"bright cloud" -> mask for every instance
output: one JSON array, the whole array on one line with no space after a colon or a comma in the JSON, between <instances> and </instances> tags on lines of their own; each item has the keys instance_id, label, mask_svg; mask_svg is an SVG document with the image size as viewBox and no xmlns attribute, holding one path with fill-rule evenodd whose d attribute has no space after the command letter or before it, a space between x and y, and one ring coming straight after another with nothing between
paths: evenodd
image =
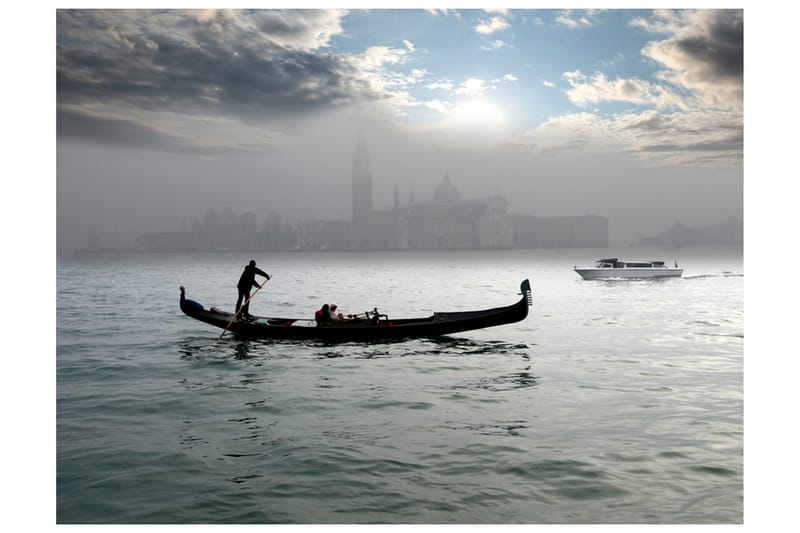
<instances>
[{"instance_id":1,"label":"bright cloud","mask_svg":"<svg viewBox=\"0 0 800 533\"><path fill-rule=\"evenodd\" d=\"M454 85L448 81L439 81L441 82L436 82L425 85L425 88L432 90L445 90L449 91L453 89Z\"/></svg>"},{"instance_id":2,"label":"bright cloud","mask_svg":"<svg viewBox=\"0 0 800 533\"><path fill-rule=\"evenodd\" d=\"M382 46L375 46L367 49L363 54L352 56L355 64L365 71L374 71L382 68L386 65L397 64L403 63L407 57L408 51L403 49L393 48Z\"/></svg>"},{"instance_id":3,"label":"bright cloud","mask_svg":"<svg viewBox=\"0 0 800 533\"><path fill-rule=\"evenodd\" d=\"M469 78L462 83L455 91L455 94L467 96L479 96L489 89L484 80L477 78Z\"/></svg>"},{"instance_id":4,"label":"bright cloud","mask_svg":"<svg viewBox=\"0 0 800 533\"><path fill-rule=\"evenodd\" d=\"M551 118L524 136L524 143L537 146L541 153L559 153L576 149L585 150L592 147L597 151L611 148L626 151L635 156L664 164L708 164L723 165L740 164L742 155L742 116L735 113L714 111L700 111L678 112L664 114L654 110L649 110L637 113L626 113L604 116L587 112L568 114Z\"/></svg>"},{"instance_id":5,"label":"bright cloud","mask_svg":"<svg viewBox=\"0 0 800 533\"><path fill-rule=\"evenodd\" d=\"M496 40L486 45L482 45L481 48L488 51L496 50L510 46L505 41L501 40Z\"/></svg>"},{"instance_id":6,"label":"bright cloud","mask_svg":"<svg viewBox=\"0 0 800 533\"><path fill-rule=\"evenodd\" d=\"M684 99L666 87L643 80L635 79L621 79L609 80L603 73L597 72L591 78L578 71L563 73L563 78L572 86L566 93L572 102L581 107L602 102L626 102L639 105L653 105L659 108L687 108L688 106Z\"/></svg>"},{"instance_id":7,"label":"bright cloud","mask_svg":"<svg viewBox=\"0 0 800 533\"><path fill-rule=\"evenodd\" d=\"M503 17L495 16L488 20L481 20L477 26L475 26L475 31L481 34L487 35L506 29L511 26Z\"/></svg>"},{"instance_id":8,"label":"bright cloud","mask_svg":"<svg viewBox=\"0 0 800 533\"><path fill-rule=\"evenodd\" d=\"M573 14L572 10L563 10L556 18L557 23L573 28L578 28L582 26L588 26L592 24L589 18L588 14L579 15Z\"/></svg>"},{"instance_id":9,"label":"bright cloud","mask_svg":"<svg viewBox=\"0 0 800 533\"><path fill-rule=\"evenodd\" d=\"M438 100L433 100L424 102L423 105L428 108L443 114L448 112L448 106L444 103L437 99Z\"/></svg>"}]
</instances>

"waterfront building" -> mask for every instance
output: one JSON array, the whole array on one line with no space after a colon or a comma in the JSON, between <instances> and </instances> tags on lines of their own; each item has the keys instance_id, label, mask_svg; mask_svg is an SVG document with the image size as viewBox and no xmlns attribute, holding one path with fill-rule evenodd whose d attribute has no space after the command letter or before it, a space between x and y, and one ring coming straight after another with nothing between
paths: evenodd
<instances>
[{"instance_id":1,"label":"waterfront building","mask_svg":"<svg viewBox=\"0 0 800 533\"><path fill-rule=\"evenodd\" d=\"M373 208L372 187L373 176L363 131L359 131L353 161L352 177L353 221L307 220L297 225L297 248L345 250L396 249L528 248L567 247L608 247L608 220L604 217L589 215L578 217L536 217L525 215L512 215L508 213L508 202L498 194L487 198L462 199L460 192L447 171L435 189L430 201L417 202L413 191L408 192L408 202L400 202L400 191L395 189L393 207L377 210Z\"/></svg>"},{"instance_id":2,"label":"waterfront building","mask_svg":"<svg viewBox=\"0 0 800 533\"><path fill-rule=\"evenodd\" d=\"M281 221L268 223L258 233L254 215L246 214L239 217L229 213L226 218L236 223L230 228L218 228L214 216L196 231L147 234L139 238L136 248L143 251L196 251L293 249L308 250L389 250L412 249L469 249L607 247L609 243L609 223L607 218L597 215L545 217L508 213L509 203L499 194L481 198L463 198L456 184L446 171L428 201L418 201L413 190L409 191L405 202L401 201L401 192L396 188L392 206L379 209L373 208L373 177L370 158L363 132L359 130L352 160L352 220L330 220L308 219L297 223L293 230Z\"/></svg>"},{"instance_id":3,"label":"waterfront building","mask_svg":"<svg viewBox=\"0 0 800 533\"><path fill-rule=\"evenodd\" d=\"M443 249L476 248L509 248L513 246L513 231L511 219L507 212L508 202L499 195L487 198L461 200L459 190L453 184L447 173L435 190L431 202L417 202L412 191L407 202L400 203L399 190L395 192L394 206L384 209L367 211L364 207L367 203L362 197L363 204L353 209L360 222L320 220L305 220L298 225L298 249L383 249ZM354 199L361 196L354 193Z\"/></svg>"}]
</instances>

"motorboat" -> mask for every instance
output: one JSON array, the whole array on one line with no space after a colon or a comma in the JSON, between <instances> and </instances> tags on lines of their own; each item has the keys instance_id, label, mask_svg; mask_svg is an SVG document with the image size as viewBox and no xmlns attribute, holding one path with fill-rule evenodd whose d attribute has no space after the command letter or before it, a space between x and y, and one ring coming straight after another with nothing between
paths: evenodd
<instances>
[{"instance_id":1,"label":"motorboat","mask_svg":"<svg viewBox=\"0 0 800 533\"><path fill-rule=\"evenodd\" d=\"M661 278L681 277L683 272L676 262L674 266L667 266L664 261L622 261L616 258L599 259L592 266L584 267L574 267L575 272L585 280L604 279L638 279Z\"/></svg>"}]
</instances>

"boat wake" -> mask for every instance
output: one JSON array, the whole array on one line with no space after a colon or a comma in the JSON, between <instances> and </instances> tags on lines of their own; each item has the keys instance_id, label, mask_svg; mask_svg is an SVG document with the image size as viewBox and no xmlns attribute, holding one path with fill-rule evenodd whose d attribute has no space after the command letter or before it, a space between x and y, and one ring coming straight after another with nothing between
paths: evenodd
<instances>
[{"instance_id":1,"label":"boat wake","mask_svg":"<svg viewBox=\"0 0 800 533\"><path fill-rule=\"evenodd\" d=\"M728 278L730 277L737 278L745 277L743 273L724 272L716 274L708 274L686 275L682 278L687 279L707 279Z\"/></svg>"}]
</instances>

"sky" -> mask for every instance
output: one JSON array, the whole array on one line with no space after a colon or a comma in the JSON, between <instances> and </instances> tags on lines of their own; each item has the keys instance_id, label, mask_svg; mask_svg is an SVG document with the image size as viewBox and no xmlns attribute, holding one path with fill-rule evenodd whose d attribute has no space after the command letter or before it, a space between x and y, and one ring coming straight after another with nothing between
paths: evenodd
<instances>
[{"instance_id":1,"label":"sky","mask_svg":"<svg viewBox=\"0 0 800 533\"><path fill-rule=\"evenodd\" d=\"M363 130L371 159L376 207L391 205L395 190L424 202L447 172L464 199L501 195L509 201L509 212L546 216L595 214L609 217L612 244L621 245L667 230L677 219L688 225L709 225L731 215L744 215L744 117L743 113L744 11L740 9L661 10L641 9L314 9L301 10L59 9L55 16L57 244L60 254L86 247L88 233L99 233L105 245L121 245L147 231L177 231L210 208L255 213L260 219L274 211L294 221L312 218L347 220L351 218L351 168L358 130Z\"/></svg>"}]
</instances>

